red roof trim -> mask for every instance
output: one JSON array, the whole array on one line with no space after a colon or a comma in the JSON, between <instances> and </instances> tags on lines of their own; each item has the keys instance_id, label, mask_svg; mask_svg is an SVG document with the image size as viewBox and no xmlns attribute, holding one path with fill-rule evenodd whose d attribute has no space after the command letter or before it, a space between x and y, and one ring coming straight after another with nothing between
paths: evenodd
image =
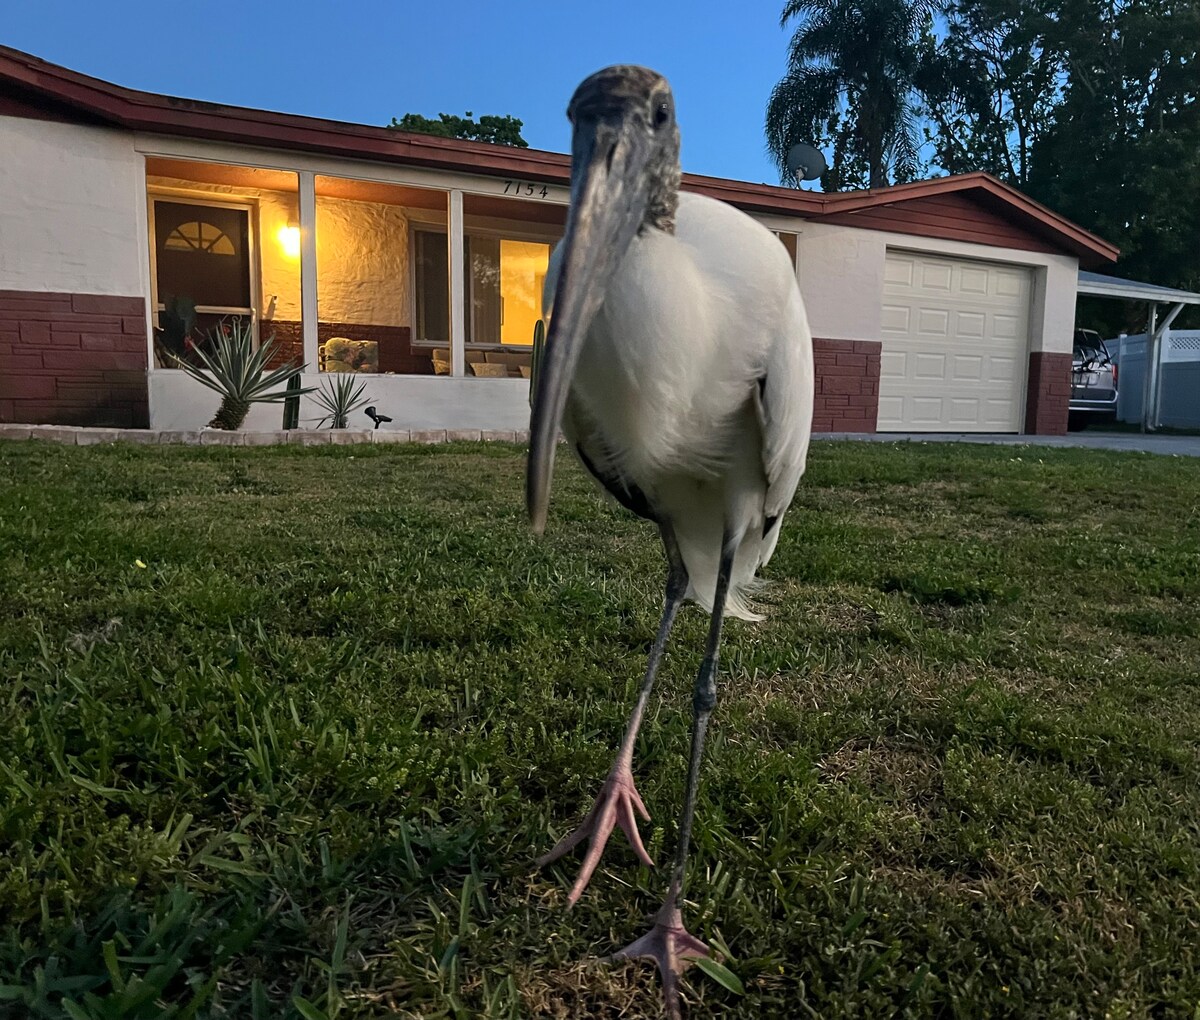
<instances>
[{"instance_id":1,"label":"red roof trim","mask_svg":"<svg viewBox=\"0 0 1200 1020\"><path fill-rule=\"evenodd\" d=\"M562 184L569 183L570 157L565 154L501 146L401 132L391 129L165 96L129 89L75 72L11 48L0 46L0 83L9 82L22 91L71 108L92 120L141 131L196 137L493 176L511 176ZM813 219L947 193L966 192L969 197L995 207L1018 224L1091 265L1115 260L1119 249L989 175L974 173L897 185L871 191L827 194L691 174L683 176L683 187L753 212Z\"/></svg>"},{"instance_id":2,"label":"red roof trim","mask_svg":"<svg viewBox=\"0 0 1200 1020\"><path fill-rule=\"evenodd\" d=\"M985 173L975 172L966 174L896 185L872 191L847 192L831 195L827 212L846 213L887 204L958 192L974 192L969 197L1005 207L1005 211L1024 226L1033 228L1036 233L1061 235L1060 242L1066 241L1064 246L1082 257L1090 253L1111 261L1117 258L1119 249L1003 182Z\"/></svg>"}]
</instances>

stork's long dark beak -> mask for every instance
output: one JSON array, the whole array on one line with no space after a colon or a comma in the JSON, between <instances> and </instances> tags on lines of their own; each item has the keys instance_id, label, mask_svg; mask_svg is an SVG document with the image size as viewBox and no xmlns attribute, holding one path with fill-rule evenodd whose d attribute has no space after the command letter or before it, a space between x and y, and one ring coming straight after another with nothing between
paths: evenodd
<instances>
[{"instance_id":1,"label":"stork's long dark beak","mask_svg":"<svg viewBox=\"0 0 1200 1020\"><path fill-rule=\"evenodd\" d=\"M614 118L580 123L574 133L571 200L549 330L532 409L527 474L527 507L535 533L541 534L545 527L555 451L567 395L585 335L604 300L610 280L642 223L649 195L645 171L651 148L644 130L629 121Z\"/></svg>"}]
</instances>

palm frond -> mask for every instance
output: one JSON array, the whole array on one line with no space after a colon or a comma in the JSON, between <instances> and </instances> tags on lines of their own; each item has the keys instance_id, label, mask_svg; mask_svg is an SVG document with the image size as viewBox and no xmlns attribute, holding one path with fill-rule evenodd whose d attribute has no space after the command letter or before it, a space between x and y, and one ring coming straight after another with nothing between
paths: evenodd
<instances>
[{"instance_id":1,"label":"palm frond","mask_svg":"<svg viewBox=\"0 0 1200 1020\"><path fill-rule=\"evenodd\" d=\"M887 152L892 168L894 181L900 183L914 179L919 171L920 163L918 144L918 120L913 110L909 107L897 117Z\"/></svg>"},{"instance_id":2,"label":"palm frond","mask_svg":"<svg viewBox=\"0 0 1200 1020\"><path fill-rule=\"evenodd\" d=\"M823 16L828 17L836 13L837 8L841 6L838 0L787 0L780 16L780 27L786 27L789 22L798 18L812 18L816 16Z\"/></svg>"},{"instance_id":3,"label":"palm frond","mask_svg":"<svg viewBox=\"0 0 1200 1020\"><path fill-rule=\"evenodd\" d=\"M796 186L798 182L786 163L787 153L792 146L800 142L819 144L825 137L825 126L838 111L843 90L836 72L831 69L807 67L796 69L777 84L769 100L765 129L767 148L778 168L783 182Z\"/></svg>"},{"instance_id":4,"label":"palm frond","mask_svg":"<svg viewBox=\"0 0 1200 1020\"><path fill-rule=\"evenodd\" d=\"M923 46L935 17L950 0L785 0L780 17L781 26L794 28L788 44L788 70L773 90L767 105L766 128L767 147L785 184L799 185L786 166L786 153L794 143L828 144L832 139L830 124L838 120L837 140L848 166L855 166L847 180L856 181L863 166L871 182L886 182L889 166L895 174L910 178L920 172L920 152L911 113L915 82L928 49Z\"/></svg>"}]
</instances>

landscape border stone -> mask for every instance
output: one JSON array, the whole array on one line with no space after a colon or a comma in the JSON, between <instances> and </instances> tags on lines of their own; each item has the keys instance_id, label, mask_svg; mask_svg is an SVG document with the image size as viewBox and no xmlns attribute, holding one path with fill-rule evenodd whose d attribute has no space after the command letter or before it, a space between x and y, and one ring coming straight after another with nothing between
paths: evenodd
<instances>
[{"instance_id":1,"label":"landscape border stone","mask_svg":"<svg viewBox=\"0 0 1200 1020\"><path fill-rule=\"evenodd\" d=\"M387 444L405 443L438 444L449 442L499 442L528 443L528 430L433 429L384 429L233 431L206 428L201 430L165 430L0 423L0 440L23 440L34 439L73 445L97 445L127 442L148 445L252 446L291 445L313 446L320 445Z\"/></svg>"}]
</instances>

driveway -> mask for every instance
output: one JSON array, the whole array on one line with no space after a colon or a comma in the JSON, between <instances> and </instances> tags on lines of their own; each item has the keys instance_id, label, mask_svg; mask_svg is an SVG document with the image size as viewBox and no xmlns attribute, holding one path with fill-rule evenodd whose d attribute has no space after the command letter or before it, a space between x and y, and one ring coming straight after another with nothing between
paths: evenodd
<instances>
[{"instance_id":1,"label":"driveway","mask_svg":"<svg viewBox=\"0 0 1200 1020\"><path fill-rule=\"evenodd\" d=\"M830 433L814 434L813 440L828 439L893 442L959 442L1006 445L1104 449L1134 452L1144 452L1165 455L1200 457L1200 436L1158 435L1153 434L1084 432L1058 436L987 434L897 433Z\"/></svg>"}]
</instances>

